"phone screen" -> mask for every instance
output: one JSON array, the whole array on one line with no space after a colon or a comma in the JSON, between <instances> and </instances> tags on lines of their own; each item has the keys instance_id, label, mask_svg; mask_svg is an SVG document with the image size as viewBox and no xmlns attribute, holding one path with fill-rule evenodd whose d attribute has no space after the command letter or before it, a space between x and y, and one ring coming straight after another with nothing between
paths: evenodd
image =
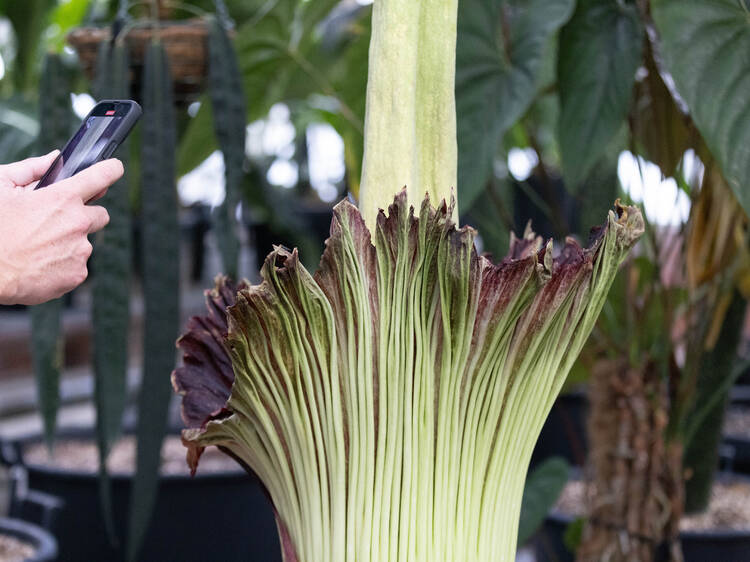
<instances>
[{"instance_id":1,"label":"phone screen","mask_svg":"<svg viewBox=\"0 0 750 562\"><path fill-rule=\"evenodd\" d=\"M71 140L64 148L46 175L38 185L37 189L54 183L60 180L67 178L97 162L102 153L112 140L124 117L123 115L102 116L98 115L89 115Z\"/></svg>"}]
</instances>

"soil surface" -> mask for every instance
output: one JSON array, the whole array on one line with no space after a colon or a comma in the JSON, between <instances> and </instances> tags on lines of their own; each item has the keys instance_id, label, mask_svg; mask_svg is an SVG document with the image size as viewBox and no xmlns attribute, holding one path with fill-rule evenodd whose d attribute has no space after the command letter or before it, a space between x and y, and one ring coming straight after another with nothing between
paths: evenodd
<instances>
[{"instance_id":1,"label":"soil surface","mask_svg":"<svg viewBox=\"0 0 750 562\"><path fill-rule=\"evenodd\" d=\"M12 536L0 534L0 562L21 562L33 556L35 552L35 548L32 545L22 541Z\"/></svg>"},{"instance_id":2,"label":"soil surface","mask_svg":"<svg viewBox=\"0 0 750 562\"><path fill-rule=\"evenodd\" d=\"M750 439L750 407L732 406L727 411L725 417L723 431L724 435L735 437L740 437Z\"/></svg>"},{"instance_id":3,"label":"soil surface","mask_svg":"<svg viewBox=\"0 0 750 562\"><path fill-rule=\"evenodd\" d=\"M26 446L23 455L26 464L54 467L75 471L93 473L98 472L98 450L95 443L91 441L71 439L60 439L56 443L51 457L45 443L33 443ZM162 460L161 473L165 475L189 475L189 470L186 461L186 449L182 444L179 436L170 435L166 437L162 449ZM121 474L132 474L135 466L135 437L127 436L120 439L113 448L108 459L108 466L110 473ZM205 474L221 472L240 472L244 471L232 458L221 452L215 447L209 447L204 451L196 474Z\"/></svg>"},{"instance_id":4,"label":"soil surface","mask_svg":"<svg viewBox=\"0 0 750 562\"><path fill-rule=\"evenodd\" d=\"M680 523L680 531L729 530L750 530L750 483L746 481L729 481L715 482L708 511L704 513L683 517ZM578 517L585 515L586 489L584 482L579 480L573 480L567 484L554 508L557 511Z\"/></svg>"}]
</instances>

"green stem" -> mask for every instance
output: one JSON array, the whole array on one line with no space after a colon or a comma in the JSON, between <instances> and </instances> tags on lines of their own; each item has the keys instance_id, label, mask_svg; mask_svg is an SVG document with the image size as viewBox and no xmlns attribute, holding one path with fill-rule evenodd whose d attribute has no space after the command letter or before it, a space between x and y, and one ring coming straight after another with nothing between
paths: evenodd
<instances>
[{"instance_id":1,"label":"green stem","mask_svg":"<svg viewBox=\"0 0 750 562\"><path fill-rule=\"evenodd\" d=\"M427 192L434 205L451 198L451 190L456 188L457 166L456 123L454 89L457 0L426 0L420 3L409 0L380 0L374 4L369 63L363 168L360 196L360 209L369 228L373 231L378 210L386 207L393 199L394 194L406 186L408 201L418 206Z\"/></svg>"}]
</instances>

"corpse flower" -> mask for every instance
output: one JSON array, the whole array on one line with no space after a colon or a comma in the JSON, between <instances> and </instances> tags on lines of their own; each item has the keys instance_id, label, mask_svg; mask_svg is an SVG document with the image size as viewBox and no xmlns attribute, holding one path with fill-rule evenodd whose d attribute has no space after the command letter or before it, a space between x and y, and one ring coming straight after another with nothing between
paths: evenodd
<instances>
[{"instance_id":1,"label":"corpse flower","mask_svg":"<svg viewBox=\"0 0 750 562\"><path fill-rule=\"evenodd\" d=\"M274 505L285 562L509 562L514 559L522 494L529 460L546 415L595 322L620 262L643 231L643 219L637 208L617 206L583 249L571 238L557 252L528 229L522 238L513 238L508 256L497 265L476 253L472 228L456 228L456 122L454 92L457 0L376 0L373 5L362 178L358 208L345 200L334 208L330 235L317 272L313 276L301 265L297 252L278 247L264 260L261 284L234 287L224 278L208 296L209 315L192 321L180 342L186 364L173 374L174 389L182 395L188 462L194 471L205 446L217 445L259 477Z\"/></svg>"},{"instance_id":2,"label":"corpse flower","mask_svg":"<svg viewBox=\"0 0 750 562\"><path fill-rule=\"evenodd\" d=\"M174 387L183 395L184 439L193 471L205 446L219 445L253 471L265 485L275 509L286 561L468 561L513 559L525 475L536 438L566 376L594 324L620 262L644 229L638 209L617 206L602 227L594 229L587 249L569 238L558 253L530 231L512 241L508 256L496 265L476 253L472 228L455 228L450 205L434 207L426 199L418 213L407 204L406 192L401 192L387 211L378 213L374 234L369 231L356 207L345 201L335 207L331 233L318 270L313 276L301 265L296 252L277 247L265 260L260 285L234 287L223 277L207 296L209 315L193 319L179 343L186 363L173 374Z\"/></svg>"}]
</instances>

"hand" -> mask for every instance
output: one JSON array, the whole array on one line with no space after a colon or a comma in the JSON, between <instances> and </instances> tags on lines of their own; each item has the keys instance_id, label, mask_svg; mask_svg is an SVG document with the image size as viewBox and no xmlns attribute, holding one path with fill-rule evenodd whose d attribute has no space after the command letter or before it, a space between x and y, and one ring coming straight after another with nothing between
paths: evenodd
<instances>
[{"instance_id":1,"label":"hand","mask_svg":"<svg viewBox=\"0 0 750 562\"><path fill-rule=\"evenodd\" d=\"M33 158L0 167L0 304L38 304L61 296L83 282L88 274L87 261L92 251L87 235L103 228L109 221L109 215L103 207L85 205L105 194L109 186L123 175L123 165L114 158L96 164L71 177L39 190L33 190L33 183L40 179L57 155L56 151L43 157Z\"/></svg>"}]
</instances>

